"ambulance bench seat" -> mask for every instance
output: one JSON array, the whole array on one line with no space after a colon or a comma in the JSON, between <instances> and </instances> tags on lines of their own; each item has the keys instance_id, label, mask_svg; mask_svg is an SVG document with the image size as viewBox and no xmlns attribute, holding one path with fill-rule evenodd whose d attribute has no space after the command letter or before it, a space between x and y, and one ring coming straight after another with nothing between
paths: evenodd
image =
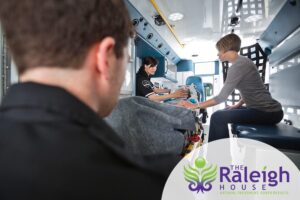
<instances>
[{"instance_id":1,"label":"ambulance bench seat","mask_svg":"<svg viewBox=\"0 0 300 200\"><path fill-rule=\"evenodd\" d=\"M284 124L285 123L280 123L276 125L262 125L240 124L233 124L232 127L232 133L236 135L239 138L247 138L257 140L268 144L278 149L282 149L299 151L300 154L300 129L298 129L290 125Z\"/></svg>"}]
</instances>

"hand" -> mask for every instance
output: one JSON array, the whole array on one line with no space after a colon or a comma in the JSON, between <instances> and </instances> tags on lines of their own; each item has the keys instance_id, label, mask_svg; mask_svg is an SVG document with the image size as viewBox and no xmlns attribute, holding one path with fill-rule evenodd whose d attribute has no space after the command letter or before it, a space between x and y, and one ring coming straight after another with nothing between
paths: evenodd
<instances>
[{"instance_id":1,"label":"hand","mask_svg":"<svg viewBox=\"0 0 300 200\"><path fill-rule=\"evenodd\" d=\"M228 106L224 109L229 110L236 109L240 107L238 104L236 104L234 105Z\"/></svg>"},{"instance_id":2,"label":"hand","mask_svg":"<svg viewBox=\"0 0 300 200\"><path fill-rule=\"evenodd\" d=\"M171 97L176 98L187 98L188 96L188 90L183 89L179 89L174 92L170 94L173 96Z\"/></svg>"},{"instance_id":3,"label":"hand","mask_svg":"<svg viewBox=\"0 0 300 200\"><path fill-rule=\"evenodd\" d=\"M194 104L188 101L181 101L177 103L177 105L183 107L191 109L195 109L199 108L198 104Z\"/></svg>"}]
</instances>

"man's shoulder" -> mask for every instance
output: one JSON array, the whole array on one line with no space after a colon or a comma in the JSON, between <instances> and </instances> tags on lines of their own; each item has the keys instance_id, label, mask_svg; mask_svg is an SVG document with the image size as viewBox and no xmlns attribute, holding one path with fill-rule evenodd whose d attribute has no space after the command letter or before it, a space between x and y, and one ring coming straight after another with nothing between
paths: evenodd
<instances>
[{"instance_id":1,"label":"man's shoulder","mask_svg":"<svg viewBox=\"0 0 300 200\"><path fill-rule=\"evenodd\" d=\"M74 188L79 187L74 193L82 195L80 187L85 188L93 196L110 197L119 195L110 193L108 189L114 186L119 187L126 198L125 192L129 192L128 197L138 197L142 198L144 193L148 191L152 193L150 196L157 200L160 197L166 177L147 168L143 167L148 164L136 163L131 159L138 159L138 157L128 156L120 143L116 133L100 118L92 125L84 125L72 122L71 120L53 120L27 121L9 117L0 112L0 137L1 151L6 153L0 153L0 163L6 163L0 167L0 175L5 174L13 180L21 180L20 178L27 175L25 171L29 171L34 167L39 169L39 178L31 180L32 184L41 184L47 186L46 190L60 182ZM78 183L72 181L67 175L71 171L75 174L78 180L88 180L88 182L83 181ZM55 172L55 177L48 181L49 166L51 166L51 171ZM137 191L132 186L132 182L136 183L138 187L142 192ZM22 168L14 168L16 163L22 162ZM15 188L13 182L7 188ZM99 190L94 190L95 185L99 185ZM35 161L34 166L32 161L33 157ZM18 181L23 188L21 181ZM10 158L13 154L13 160Z\"/></svg>"},{"instance_id":2,"label":"man's shoulder","mask_svg":"<svg viewBox=\"0 0 300 200\"><path fill-rule=\"evenodd\" d=\"M138 167L131 164L101 140L96 139L101 136L101 130L99 130L99 135L88 135L85 128L80 131L75 130L68 132L43 132L37 131L44 129L34 124L26 124L29 126L19 126L23 123L13 123L10 119L0 123L1 132L0 137L1 150L0 157L0 163L6 163L0 166L0 176L9 178L9 181L5 179L0 180L0 183L5 183L7 190L19 192L25 197L34 197L40 193L27 193L19 188L34 187L37 191L41 190L54 196L62 194L57 191L51 189L56 187L58 183L64 191L65 195L72 195L80 197L93 197L102 198L106 197L112 199L112 197L129 199L138 197L142 200L144 194L149 191L150 195L154 199L158 199L161 194L165 180L156 174L152 174ZM118 193L112 193L110 189L114 187L118 188ZM72 193L68 193L68 188L73 188ZM18 168L17 163L23 163ZM49 174L53 174L50 179ZM132 183L137 184L133 187ZM31 176L31 171L34 176Z\"/></svg>"},{"instance_id":3,"label":"man's shoulder","mask_svg":"<svg viewBox=\"0 0 300 200\"><path fill-rule=\"evenodd\" d=\"M107 164L114 166L115 170L127 171L129 174L134 172L136 170L143 174L143 169L138 167L135 163L127 159L126 152L123 143L114 131L101 119L95 125L89 126L85 126L66 121L56 121L48 122L44 121L36 122L21 120L17 120L4 117L0 115L0 141L5 141L5 143L0 147L9 154L15 151L15 144L18 143L20 152L19 156L24 158L24 161L33 154L37 154L35 147L40 146L44 151L46 153L40 156L47 156L50 163L52 160L54 165L57 159L62 159L71 163L75 161L79 163L85 160L86 164L90 163L92 159L98 163L100 168ZM69 156L73 151L75 154L71 160ZM57 153L59 154L55 157L51 156ZM0 154L0 160L3 158ZM105 163L100 162L101 160Z\"/></svg>"}]
</instances>

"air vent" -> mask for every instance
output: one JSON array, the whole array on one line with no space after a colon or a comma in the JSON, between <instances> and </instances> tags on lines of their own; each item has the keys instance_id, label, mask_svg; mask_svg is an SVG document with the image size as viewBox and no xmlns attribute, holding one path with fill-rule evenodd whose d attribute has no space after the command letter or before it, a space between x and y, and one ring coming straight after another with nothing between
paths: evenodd
<instances>
[{"instance_id":1,"label":"air vent","mask_svg":"<svg viewBox=\"0 0 300 200\"><path fill-rule=\"evenodd\" d=\"M169 51L167 52L166 53L167 57L170 53L170 51Z\"/></svg>"},{"instance_id":2,"label":"air vent","mask_svg":"<svg viewBox=\"0 0 300 200\"><path fill-rule=\"evenodd\" d=\"M145 21L144 26L147 26L148 24L148 22L146 22Z\"/></svg>"},{"instance_id":3,"label":"air vent","mask_svg":"<svg viewBox=\"0 0 300 200\"><path fill-rule=\"evenodd\" d=\"M138 19L134 19L132 22L133 26L138 26L139 22Z\"/></svg>"},{"instance_id":4,"label":"air vent","mask_svg":"<svg viewBox=\"0 0 300 200\"><path fill-rule=\"evenodd\" d=\"M147 36L147 39L150 40L153 36L152 32L151 34L150 32Z\"/></svg>"},{"instance_id":5,"label":"air vent","mask_svg":"<svg viewBox=\"0 0 300 200\"><path fill-rule=\"evenodd\" d=\"M142 17L140 17L139 20L141 22L145 19Z\"/></svg>"},{"instance_id":6,"label":"air vent","mask_svg":"<svg viewBox=\"0 0 300 200\"><path fill-rule=\"evenodd\" d=\"M161 42L158 46L158 48L161 48L163 45Z\"/></svg>"}]
</instances>

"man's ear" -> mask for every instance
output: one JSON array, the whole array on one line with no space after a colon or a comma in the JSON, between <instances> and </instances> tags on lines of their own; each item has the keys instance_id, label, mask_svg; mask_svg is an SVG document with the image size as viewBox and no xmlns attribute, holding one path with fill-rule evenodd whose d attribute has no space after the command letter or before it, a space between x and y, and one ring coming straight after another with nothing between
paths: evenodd
<instances>
[{"instance_id":1,"label":"man's ear","mask_svg":"<svg viewBox=\"0 0 300 200\"><path fill-rule=\"evenodd\" d=\"M111 37L106 37L98 44L97 61L97 68L98 72L102 74L106 80L108 80L110 76L110 72L111 72L110 68L113 64L114 61L115 63L116 56L114 51L115 45L115 40Z\"/></svg>"}]
</instances>

